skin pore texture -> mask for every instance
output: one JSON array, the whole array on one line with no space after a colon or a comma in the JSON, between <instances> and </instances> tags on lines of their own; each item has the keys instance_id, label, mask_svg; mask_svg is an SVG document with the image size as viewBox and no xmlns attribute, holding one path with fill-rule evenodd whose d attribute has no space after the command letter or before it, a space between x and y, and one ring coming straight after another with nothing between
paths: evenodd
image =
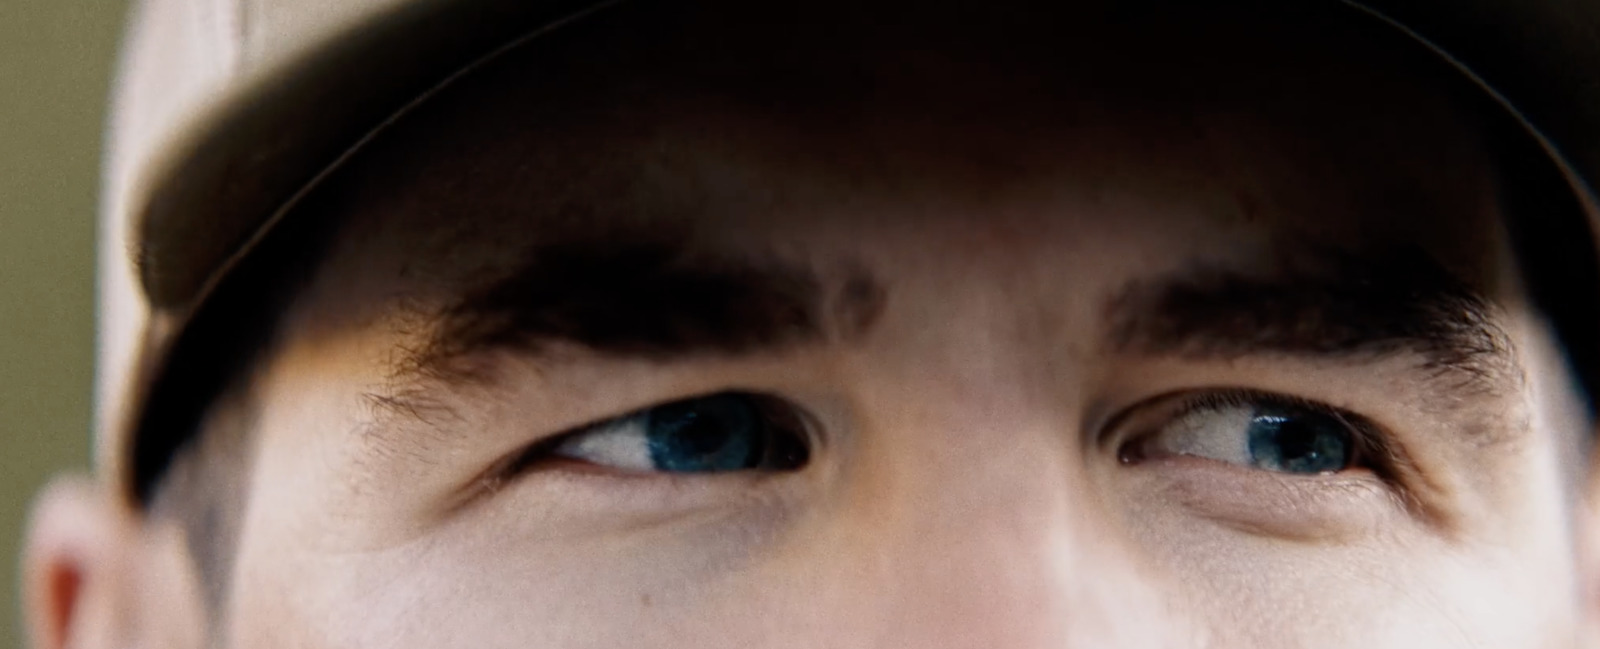
<instances>
[{"instance_id":1,"label":"skin pore texture","mask_svg":"<svg viewBox=\"0 0 1600 649\"><path fill-rule=\"evenodd\" d=\"M868 15L730 27L738 18L646 14L601 18L503 56L405 116L298 206L299 217L337 223L322 261L214 426L250 428L213 445L239 465L222 548L195 561L202 573L147 577L213 584L172 600L210 620L210 634L165 631L179 642L260 647L1574 647L1586 614L1573 396L1547 333L1522 296L1497 220L1496 175L1479 119L1446 84L1424 83L1382 43L1352 49L1338 26L1276 31L1247 21L1035 28L1018 15L887 23ZM575 431L662 404L718 393L758 394L802 434L804 461L775 469L665 474L561 455ZM1264 402L1288 412L1321 411L1356 434L1356 459L1329 472L1285 473L1232 461L1249 408ZM195 476L193 448L166 493L219 480Z\"/></svg>"}]
</instances>

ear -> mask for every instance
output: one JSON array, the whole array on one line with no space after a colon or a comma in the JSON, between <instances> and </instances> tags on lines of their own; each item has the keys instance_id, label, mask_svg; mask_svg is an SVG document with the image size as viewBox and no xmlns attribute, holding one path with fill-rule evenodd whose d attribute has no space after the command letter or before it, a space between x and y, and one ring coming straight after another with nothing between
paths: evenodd
<instances>
[{"instance_id":1,"label":"ear","mask_svg":"<svg viewBox=\"0 0 1600 649\"><path fill-rule=\"evenodd\" d=\"M36 649L101 649L133 647L202 647L205 635L204 618L194 573L181 536L168 526L151 526L100 485L84 477L56 478L35 500L22 555L22 597L30 646Z\"/></svg>"}]
</instances>

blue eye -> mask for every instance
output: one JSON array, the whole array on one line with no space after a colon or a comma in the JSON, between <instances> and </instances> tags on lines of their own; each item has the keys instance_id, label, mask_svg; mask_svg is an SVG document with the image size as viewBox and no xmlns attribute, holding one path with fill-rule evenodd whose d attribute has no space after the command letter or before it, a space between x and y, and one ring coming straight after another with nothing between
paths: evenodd
<instances>
[{"instance_id":1,"label":"blue eye","mask_svg":"<svg viewBox=\"0 0 1600 649\"><path fill-rule=\"evenodd\" d=\"M1347 468L1351 458L1353 441L1347 426L1342 421L1322 413L1277 407L1257 408L1251 418L1248 433L1248 446L1252 465L1267 470L1305 474L1331 473Z\"/></svg>"},{"instance_id":2,"label":"blue eye","mask_svg":"<svg viewBox=\"0 0 1600 649\"><path fill-rule=\"evenodd\" d=\"M1206 458L1274 472L1309 475L1335 473L1352 467L1358 459L1362 431L1351 419L1329 408L1301 403L1289 398L1255 393L1225 393L1204 396L1184 402L1181 408L1156 427L1153 434L1140 440L1134 454L1138 457L1181 455Z\"/></svg>"},{"instance_id":3,"label":"blue eye","mask_svg":"<svg viewBox=\"0 0 1600 649\"><path fill-rule=\"evenodd\" d=\"M650 408L573 433L554 447L551 454L603 466L642 472L706 473L751 470L792 470L804 465L810 454L796 418L784 416L783 407L772 399L744 393L729 392L688 399Z\"/></svg>"},{"instance_id":4,"label":"blue eye","mask_svg":"<svg viewBox=\"0 0 1600 649\"><path fill-rule=\"evenodd\" d=\"M767 430L755 405L748 399L738 395L717 395L655 407L645 412L644 434L653 464L658 469L677 472L729 471L756 468L764 457L771 433Z\"/></svg>"}]
</instances>

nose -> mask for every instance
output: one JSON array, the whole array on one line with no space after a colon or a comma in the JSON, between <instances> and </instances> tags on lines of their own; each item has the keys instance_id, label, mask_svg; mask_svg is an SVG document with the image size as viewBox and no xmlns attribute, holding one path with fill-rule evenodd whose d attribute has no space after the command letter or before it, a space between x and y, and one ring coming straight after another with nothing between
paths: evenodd
<instances>
[{"instance_id":1,"label":"nose","mask_svg":"<svg viewBox=\"0 0 1600 649\"><path fill-rule=\"evenodd\" d=\"M889 405L866 417L850 462L840 470L835 517L841 553L870 558L845 578L859 581L852 609L873 611L882 647L1179 647L1171 614L1154 575L1142 564L1124 532L1125 524L1104 498L1091 463L1102 460L1083 444L1072 413L1034 407L988 390L982 397L908 395L874 402Z\"/></svg>"}]
</instances>

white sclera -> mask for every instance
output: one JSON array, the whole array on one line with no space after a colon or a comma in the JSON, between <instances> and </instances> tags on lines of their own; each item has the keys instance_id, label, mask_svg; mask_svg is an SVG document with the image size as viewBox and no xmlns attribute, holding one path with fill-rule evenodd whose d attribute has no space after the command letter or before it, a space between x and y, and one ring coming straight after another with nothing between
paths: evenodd
<instances>
[{"instance_id":1,"label":"white sclera","mask_svg":"<svg viewBox=\"0 0 1600 649\"><path fill-rule=\"evenodd\" d=\"M598 465L626 470L649 471L656 468L651 456L647 434L648 417L644 413L615 420L594 429L577 434L553 448L553 454Z\"/></svg>"},{"instance_id":2,"label":"white sclera","mask_svg":"<svg viewBox=\"0 0 1600 649\"><path fill-rule=\"evenodd\" d=\"M1254 465L1249 446L1249 429L1255 414L1253 408L1243 405L1199 408L1180 417L1165 426L1162 431L1150 439L1147 449L1158 454L1185 455L1206 458L1246 466Z\"/></svg>"}]
</instances>

